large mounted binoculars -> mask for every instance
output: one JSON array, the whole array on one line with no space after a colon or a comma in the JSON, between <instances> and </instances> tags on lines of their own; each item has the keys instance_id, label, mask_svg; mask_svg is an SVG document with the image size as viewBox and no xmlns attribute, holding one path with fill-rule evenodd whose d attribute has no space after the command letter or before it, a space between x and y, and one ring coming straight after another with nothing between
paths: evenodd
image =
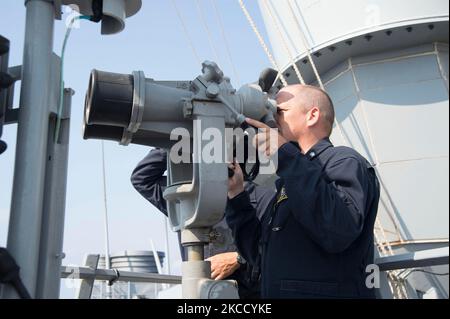
<instances>
[{"instance_id":1,"label":"large mounted binoculars","mask_svg":"<svg viewBox=\"0 0 450 319\"><path fill-rule=\"evenodd\" d=\"M203 63L202 75L191 81L157 81L145 77L142 71L134 72L130 75L105 72L93 70L90 77L89 87L86 96L83 135L85 139L101 139L117 141L124 146L131 143L165 148L169 149L175 142L170 140L170 134L174 129L185 128L192 136L193 122L199 109L204 109L201 113L222 117L226 127L238 127L245 121L245 117L256 119L273 126L276 112L276 102L269 98L268 94L262 90L260 84L248 84L241 87L237 92L215 63L207 61Z\"/></svg>"},{"instance_id":2,"label":"large mounted binoculars","mask_svg":"<svg viewBox=\"0 0 450 319\"><path fill-rule=\"evenodd\" d=\"M243 85L237 92L232 86L229 80L214 62L205 61L202 65L202 74L192 81L157 81L145 77L142 71L134 72L130 75L118 74L94 70L91 74L88 91L86 95L83 134L85 139L100 139L116 141L123 145L136 144L158 147L171 150L181 137L189 141L187 160L176 163L169 155L168 172L168 186L163 196L167 199L170 222L174 230L189 228L209 227L221 220L226 202L228 173L226 160L209 162L202 159L202 152L209 147L208 132L214 131L220 149L218 153L225 154L230 143L225 134L226 128L238 128L244 123L246 117L262 121L273 127L277 108L276 103L267 92L275 80L275 73L270 71L260 83Z\"/></svg>"}]
</instances>

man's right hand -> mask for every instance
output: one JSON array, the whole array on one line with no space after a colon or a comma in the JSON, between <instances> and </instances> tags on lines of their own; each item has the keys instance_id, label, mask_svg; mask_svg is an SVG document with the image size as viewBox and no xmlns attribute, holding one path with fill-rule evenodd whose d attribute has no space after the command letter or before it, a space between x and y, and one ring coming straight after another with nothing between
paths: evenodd
<instances>
[{"instance_id":1,"label":"man's right hand","mask_svg":"<svg viewBox=\"0 0 450 319\"><path fill-rule=\"evenodd\" d=\"M211 278L215 280L221 280L228 277L234 273L240 266L237 259L238 253L236 252L228 252L224 253L218 254L206 259L211 262Z\"/></svg>"},{"instance_id":2,"label":"man's right hand","mask_svg":"<svg viewBox=\"0 0 450 319\"><path fill-rule=\"evenodd\" d=\"M244 191L244 180L243 173L239 164L235 162L234 162L228 165L228 167L234 172L233 176L228 179L228 197L231 199L235 197Z\"/></svg>"}]
</instances>

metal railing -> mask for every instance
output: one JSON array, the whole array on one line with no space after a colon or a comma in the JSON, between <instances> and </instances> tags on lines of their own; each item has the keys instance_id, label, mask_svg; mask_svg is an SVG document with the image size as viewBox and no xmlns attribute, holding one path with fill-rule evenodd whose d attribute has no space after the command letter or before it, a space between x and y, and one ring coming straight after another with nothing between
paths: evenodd
<instances>
[{"instance_id":1,"label":"metal railing","mask_svg":"<svg viewBox=\"0 0 450 319\"><path fill-rule=\"evenodd\" d=\"M167 275L150 273L143 273L128 271L121 271L114 269L97 269L99 255L87 255L83 267L61 266L61 278L66 279L82 279L77 292L77 299L90 299L95 281L108 281L110 285L117 281L140 283L181 284L182 276ZM412 268L445 265L449 265L449 247L430 249L384 257L377 258L374 263L378 266L380 271L388 271L400 269L408 269Z\"/></svg>"},{"instance_id":2,"label":"metal railing","mask_svg":"<svg viewBox=\"0 0 450 319\"><path fill-rule=\"evenodd\" d=\"M122 271L115 269L99 269L97 268L100 255L87 255L84 262L84 266L80 267L64 266L61 267L61 278L66 279L80 279L81 282L76 294L77 299L90 299L92 294L93 287L96 280L103 281L108 281L110 285L119 280L123 282L146 283L177 284L181 284L181 276L168 275L149 273L144 273L128 271Z\"/></svg>"}]
</instances>

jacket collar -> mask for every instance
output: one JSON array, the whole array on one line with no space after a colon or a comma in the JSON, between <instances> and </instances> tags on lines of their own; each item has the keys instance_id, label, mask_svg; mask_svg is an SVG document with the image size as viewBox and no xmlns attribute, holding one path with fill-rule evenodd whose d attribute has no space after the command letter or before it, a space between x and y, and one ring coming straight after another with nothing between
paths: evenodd
<instances>
[{"instance_id":1,"label":"jacket collar","mask_svg":"<svg viewBox=\"0 0 450 319\"><path fill-rule=\"evenodd\" d=\"M334 146L333 145L329 138L324 138L316 143L305 155L308 159L312 160L314 159L324 151L329 148ZM284 183L281 177L275 181L276 188L278 192L279 191L283 185ZM293 142L291 143L300 149L298 143Z\"/></svg>"},{"instance_id":2,"label":"jacket collar","mask_svg":"<svg viewBox=\"0 0 450 319\"><path fill-rule=\"evenodd\" d=\"M306 156L311 160L312 160L318 156L329 147L333 147L333 145L330 140L329 138L324 138L316 143L305 155Z\"/></svg>"}]
</instances>

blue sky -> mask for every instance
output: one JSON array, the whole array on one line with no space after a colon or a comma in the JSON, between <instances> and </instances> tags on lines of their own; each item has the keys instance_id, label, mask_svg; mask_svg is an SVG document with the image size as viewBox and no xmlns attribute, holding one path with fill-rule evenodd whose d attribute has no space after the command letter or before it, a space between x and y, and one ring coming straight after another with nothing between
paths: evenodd
<instances>
[{"instance_id":1,"label":"blue sky","mask_svg":"<svg viewBox=\"0 0 450 319\"><path fill-rule=\"evenodd\" d=\"M81 131L84 98L90 72L93 68L120 73L130 73L134 70L143 70L147 76L159 80L191 80L200 74L201 69L188 43L171 1L163 0L143 0L143 6L140 12L126 21L126 28L121 34L110 36L100 36L100 25L82 20L80 28L73 30L66 53L65 78L66 85L77 91L73 98L64 246L65 258L62 264L71 265L81 264L85 253L104 253L102 172L101 159L101 142L96 140L82 140ZM155 244L157 250L164 250L164 216L136 192L129 182L129 177L136 164L148 152L148 148L134 145L124 147L112 142L105 142L110 241L111 253L126 250L150 250L150 238ZM270 65L236 0L198 0L212 35L212 42L218 53L219 64L235 86L257 80L259 72ZM0 158L0 246L6 246L15 152L16 125L5 126L2 139L7 142L9 148ZM0 33L11 40L10 66L22 64L25 17L24 1L12 0L2 0L0 4ZM201 60L215 60L215 55L209 41L196 4L196 0L175 0ZM226 53L226 49L215 13L212 1L216 1L222 18L234 64L240 81L236 79ZM172 273L179 273L179 253L176 235L170 232L170 244ZM65 30L64 17L62 21L56 21L54 36L54 52L60 53ZM263 35L267 39L256 0L247 0L246 5ZM73 292L63 286L62 297L71 297ZM14 105L19 105L18 93Z\"/></svg>"}]
</instances>

